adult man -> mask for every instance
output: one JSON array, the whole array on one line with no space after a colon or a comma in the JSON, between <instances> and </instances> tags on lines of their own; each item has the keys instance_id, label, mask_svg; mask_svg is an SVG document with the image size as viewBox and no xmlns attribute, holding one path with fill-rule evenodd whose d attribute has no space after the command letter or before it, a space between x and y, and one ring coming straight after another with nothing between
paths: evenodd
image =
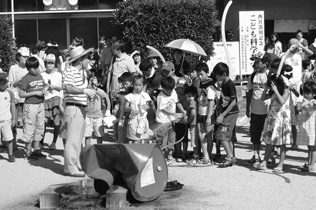
<instances>
[{"instance_id":1,"label":"adult man","mask_svg":"<svg viewBox=\"0 0 316 210\"><path fill-rule=\"evenodd\" d=\"M88 53L93 52L93 48L86 50L81 46L78 46L70 51L70 57L69 62L71 65L65 70L63 79L64 87L64 95L66 106L63 115L63 120L61 128L61 136L66 139L64 154L64 169L65 175L76 177L83 177L86 175L84 173L79 171L81 168L79 160L79 156L81 149L81 143L83 139L85 128L85 124L86 108L88 97L93 97L95 94L95 90L91 89L87 89L88 83L87 78L87 74L85 70L88 66Z\"/></svg>"},{"instance_id":2,"label":"adult man","mask_svg":"<svg viewBox=\"0 0 316 210\"><path fill-rule=\"evenodd\" d=\"M130 56L126 54L125 48L125 44L122 40L118 40L113 44L112 51L114 56L111 63L109 70L110 70L107 80L107 92L108 94L110 89L111 91L112 98L116 96L119 90L119 86L118 79L124 72L128 72L132 73L136 72L134 61Z\"/></svg>"},{"instance_id":3,"label":"adult man","mask_svg":"<svg viewBox=\"0 0 316 210\"><path fill-rule=\"evenodd\" d=\"M108 71L110 66L112 55L112 36L111 38L110 36L105 39L107 40L104 40L105 47L103 47L100 57L99 64L100 62L100 68L102 72L101 73L103 79L102 82L103 85L106 85L107 78L106 75L108 75ZM104 41L100 40L100 44Z\"/></svg>"}]
</instances>

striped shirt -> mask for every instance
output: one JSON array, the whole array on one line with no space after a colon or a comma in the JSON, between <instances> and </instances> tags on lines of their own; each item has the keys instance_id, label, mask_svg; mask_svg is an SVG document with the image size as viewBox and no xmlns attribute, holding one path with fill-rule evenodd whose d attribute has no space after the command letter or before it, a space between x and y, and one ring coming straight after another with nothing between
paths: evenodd
<instances>
[{"instance_id":1,"label":"striped shirt","mask_svg":"<svg viewBox=\"0 0 316 210\"><path fill-rule=\"evenodd\" d=\"M70 85L79 89L82 89L87 88L88 84L86 71L76 69L75 67L69 66L69 68L63 72L63 84L66 85ZM84 105L87 105L87 98L86 94L73 94L67 93L65 90L64 94L65 102L68 103L72 103Z\"/></svg>"}]
</instances>

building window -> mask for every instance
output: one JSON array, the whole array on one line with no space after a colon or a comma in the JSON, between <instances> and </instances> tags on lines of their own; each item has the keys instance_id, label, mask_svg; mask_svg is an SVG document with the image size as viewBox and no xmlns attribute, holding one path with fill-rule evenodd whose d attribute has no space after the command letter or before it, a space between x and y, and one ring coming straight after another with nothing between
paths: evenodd
<instances>
[{"instance_id":1,"label":"building window","mask_svg":"<svg viewBox=\"0 0 316 210\"><path fill-rule=\"evenodd\" d=\"M66 31L66 19L40 19L38 20L39 36L39 40L44 40L47 44L50 40L55 39L59 46L57 47L61 50L67 48Z\"/></svg>"},{"instance_id":2,"label":"building window","mask_svg":"<svg viewBox=\"0 0 316 210\"><path fill-rule=\"evenodd\" d=\"M97 48L98 46L97 27L97 19L95 18L72 18L74 19L70 19L70 43L76 37L80 37L84 39L84 48L88 48L92 47Z\"/></svg>"},{"instance_id":3,"label":"building window","mask_svg":"<svg viewBox=\"0 0 316 210\"><path fill-rule=\"evenodd\" d=\"M99 0L99 9L114 9L116 8L116 4L117 4L121 1L119 0Z\"/></svg>"},{"instance_id":4,"label":"building window","mask_svg":"<svg viewBox=\"0 0 316 210\"><path fill-rule=\"evenodd\" d=\"M22 44L26 44L30 47L35 45L37 41L36 24L36 20L32 19L34 20L16 20L15 23L15 34L17 38L16 42L18 46Z\"/></svg>"}]
</instances>

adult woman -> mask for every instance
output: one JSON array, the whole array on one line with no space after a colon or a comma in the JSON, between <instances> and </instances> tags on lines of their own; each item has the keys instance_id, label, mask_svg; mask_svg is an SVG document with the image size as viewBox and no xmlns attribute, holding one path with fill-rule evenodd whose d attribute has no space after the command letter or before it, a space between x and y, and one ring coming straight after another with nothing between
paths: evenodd
<instances>
[{"instance_id":1,"label":"adult woman","mask_svg":"<svg viewBox=\"0 0 316 210\"><path fill-rule=\"evenodd\" d=\"M277 33L272 33L270 37L271 41L271 43L275 45L275 50L274 54L275 54L279 56L280 56L283 51L282 48L282 44L279 40L279 38Z\"/></svg>"},{"instance_id":2,"label":"adult woman","mask_svg":"<svg viewBox=\"0 0 316 210\"><path fill-rule=\"evenodd\" d=\"M175 75L179 77L181 77L185 74L183 74L183 69L185 69L189 68L190 64L184 59L183 51L177 49L177 51L176 49L173 55L173 60L174 60L173 62L175 66Z\"/></svg>"}]
</instances>

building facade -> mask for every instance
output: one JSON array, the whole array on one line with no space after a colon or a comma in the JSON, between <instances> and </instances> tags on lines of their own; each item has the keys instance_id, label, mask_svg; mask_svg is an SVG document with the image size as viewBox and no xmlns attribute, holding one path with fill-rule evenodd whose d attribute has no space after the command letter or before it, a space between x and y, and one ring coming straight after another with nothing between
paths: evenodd
<instances>
[{"instance_id":1,"label":"building facade","mask_svg":"<svg viewBox=\"0 0 316 210\"><path fill-rule=\"evenodd\" d=\"M106 36L117 36L121 33L110 24L113 19L113 13L119 0L0 0L0 15L5 15L14 20L14 29L17 45L25 44L31 47L35 45L38 40L43 40L47 42L52 39L55 39L59 45L59 49L64 49L71 44L73 38L78 37L83 37L85 48L90 47L97 48L99 37L103 35Z\"/></svg>"}]
</instances>

